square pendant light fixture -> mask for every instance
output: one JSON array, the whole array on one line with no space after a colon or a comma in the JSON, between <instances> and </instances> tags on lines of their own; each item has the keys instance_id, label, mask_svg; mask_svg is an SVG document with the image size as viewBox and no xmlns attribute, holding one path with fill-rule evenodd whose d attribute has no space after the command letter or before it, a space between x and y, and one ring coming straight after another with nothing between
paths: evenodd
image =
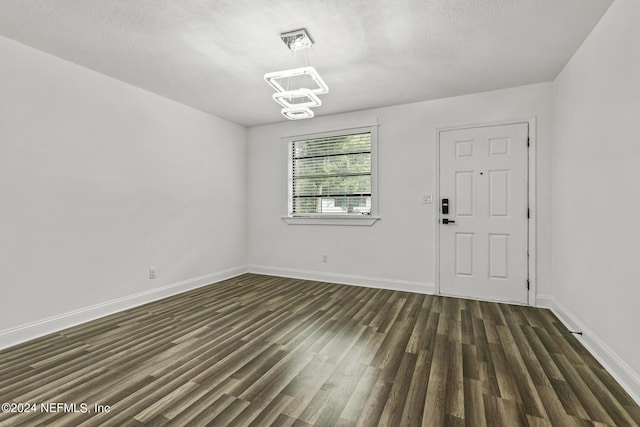
<instances>
[{"instance_id":1,"label":"square pendant light fixture","mask_svg":"<svg viewBox=\"0 0 640 427\"><path fill-rule=\"evenodd\" d=\"M322 104L317 95L328 93L328 86L313 67L309 66L302 67L268 73L264 75L265 81L277 92L273 94L273 99L282 106L281 114L289 120L295 120L313 118L314 114L310 107L318 107ZM312 47L314 43L305 29L300 29L279 35L289 50L294 52Z\"/></svg>"}]
</instances>

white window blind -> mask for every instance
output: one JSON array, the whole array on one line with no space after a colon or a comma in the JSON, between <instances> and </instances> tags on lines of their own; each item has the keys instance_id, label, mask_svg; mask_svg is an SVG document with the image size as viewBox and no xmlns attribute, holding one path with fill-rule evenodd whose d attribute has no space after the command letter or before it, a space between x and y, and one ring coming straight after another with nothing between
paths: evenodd
<instances>
[{"instance_id":1,"label":"white window blind","mask_svg":"<svg viewBox=\"0 0 640 427\"><path fill-rule=\"evenodd\" d=\"M372 177L372 155L371 132L359 133L291 141L289 153L289 215L294 216L345 215L371 215Z\"/></svg>"}]
</instances>

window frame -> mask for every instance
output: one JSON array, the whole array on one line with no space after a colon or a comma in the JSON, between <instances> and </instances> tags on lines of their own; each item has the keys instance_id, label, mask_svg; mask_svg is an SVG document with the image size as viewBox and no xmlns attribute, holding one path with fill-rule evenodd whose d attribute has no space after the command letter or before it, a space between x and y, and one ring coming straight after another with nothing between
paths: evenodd
<instances>
[{"instance_id":1,"label":"window frame","mask_svg":"<svg viewBox=\"0 0 640 427\"><path fill-rule=\"evenodd\" d=\"M287 173L287 215L281 218L288 224L293 225L303 224L312 225L361 225L368 226L372 225L380 219L378 215L378 125L371 125L360 127L334 130L310 134L299 135L286 138ZM292 163L291 149L294 141L350 135L359 133L370 133L371 143L371 209L370 214L363 215L351 214L291 214L293 200L292 196L293 188Z\"/></svg>"}]
</instances>

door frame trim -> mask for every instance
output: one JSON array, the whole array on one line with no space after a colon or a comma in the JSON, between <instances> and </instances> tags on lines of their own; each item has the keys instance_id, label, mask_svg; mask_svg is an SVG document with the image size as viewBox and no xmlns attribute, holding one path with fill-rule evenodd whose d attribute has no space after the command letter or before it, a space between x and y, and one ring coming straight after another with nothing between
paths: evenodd
<instances>
[{"instance_id":1,"label":"door frame trim","mask_svg":"<svg viewBox=\"0 0 640 427\"><path fill-rule=\"evenodd\" d=\"M537 246L536 219L536 173L537 169L536 162L537 132L537 118L535 115L527 118L501 121L439 127L435 128L435 160L436 164L435 171L434 211L435 261L434 276L435 294L441 295L440 288L440 234L439 226L441 217L440 208L440 138L442 132L455 130L526 123L528 127L529 144L528 157L528 206L530 210L530 215L528 223L528 268L529 290L527 296L527 305L536 307L537 283L537 267L536 250Z\"/></svg>"}]
</instances>

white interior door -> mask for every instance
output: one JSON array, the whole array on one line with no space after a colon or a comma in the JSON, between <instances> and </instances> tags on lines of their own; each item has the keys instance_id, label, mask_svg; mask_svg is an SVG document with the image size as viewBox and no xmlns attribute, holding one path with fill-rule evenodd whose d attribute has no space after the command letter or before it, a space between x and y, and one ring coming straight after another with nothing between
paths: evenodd
<instances>
[{"instance_id":1,"label":"white interior door","mask_svg":"<svg viewBox=\"0 0 640 427\"><path fill-rule=\"evenodd\" d=\"M513 124L463 129L440 132L440 216L439 281L442 294L505 302L528 303L528 123ZM448 214L443 212L443 198L448 200Z\"/></svg>"}]
</instances>

